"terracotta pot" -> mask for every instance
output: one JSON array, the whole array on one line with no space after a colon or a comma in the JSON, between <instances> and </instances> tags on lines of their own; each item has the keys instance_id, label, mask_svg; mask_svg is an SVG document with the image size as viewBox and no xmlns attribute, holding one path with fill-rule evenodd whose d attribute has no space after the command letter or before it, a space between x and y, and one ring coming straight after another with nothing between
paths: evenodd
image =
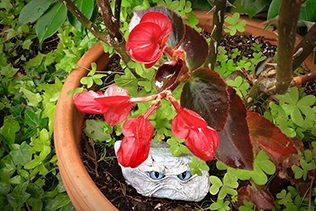
<instances>
[{"instance_id":1,"label":"terracotta pot","mask_svg":"<svg viewBox=\"0 0 316 211\"><path fill-rule=\"evenodd\" d=\"M277 35L278 31L277 30L273 31L272 27L271 27L265 31L263 31L265 25L264 25L262 20L254 19L249 20L248 16L240 16L240 20L244 20L246 21L245 30L246 31L241 34L253 35L257 37L259 36L263 36L266 38L268 38L270 43L274 45L277 45L278 36ZM206 32L211 33L212 29L213 17L213 13L207 14L207 11L194 11L195 15L198 17L199 21L199 26L205 30ZM308 69L311 69L313 62L313 58L312 54L305 60L305 64ZM303 38L302 36L298 35L296 40L295 45L298 45ZM224 15L228 16L232 16L231 12Z\"/></svg>"},{"instance_id":2,"label":"terracotta pot","mask_svg":"<svg viewBox=\"0 0 316 211\"><path fill-rule=\"evenodd\" d=\"M67 92L81 86L80 79L85 76L89 72L83 68L79 68L72 71L65 82L59 97L55 112L54 129L54 139L59 168L62 179L67 192L76 210L89 211L98 211L102 210L111 211L117 210L101 192L90 177L83 164L80 142L81 140L82 127L84 119L84 113L77 110L73 103L73 95L68 95ZM98 69L103 69L110 63L109 55L104 53L103 46L98 42L84 54L77 64L83 67L90 68L92 62L96 62ZM246 24L246 34L247 31L256 36L261 36L277 38L275 34L269 30L264 33L255 19ZM205 30L210 32L212 23L212 15L206 15L206 11L197 11L195 13L200 21L200 24Z\"/></svg>"},{"instance_id":3,"label":"terracotta pot","mask_svg":"<svg viewBox=\"0 0 316 211\"><path fill-rule=\"evenodd\" d=\"M82 127L85 114L76 109L73 103L73 94L69 95L66 93L70 90L74 90L81 85L80 80L83 76L87 75L87 70L80 67L80 68L73 70L67 78L60 94L56 107L54 123L54 139L60 174L68 195L76 210L89 211L98 211L103 210L112 211L117 210L107 199L98 188L90 177L83 164L80 142L81 140ZM104 53L104 49L100 42L98 42L84 54L77 64L82 67L91 68L91 63L96 61L98 69L103 69L110 63L109 55Z\"/></svg>"}]
</instances>

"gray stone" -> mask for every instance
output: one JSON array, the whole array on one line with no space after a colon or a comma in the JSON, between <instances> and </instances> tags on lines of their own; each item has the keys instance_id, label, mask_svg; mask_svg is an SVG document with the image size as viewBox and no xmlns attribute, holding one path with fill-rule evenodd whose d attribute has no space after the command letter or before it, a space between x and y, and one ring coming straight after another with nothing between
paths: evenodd
<instances>
[{"instance_id":1,"label":"gray stone","mask_svg":"<svg viewBox=\"0 0 316 211\"><path fill-rule=\"evenodd\" d=\"M156 142L152 141L148 158L139 166L135 168L125 167L121 166L122 172L127 184L133 186L139 194L149 197L166 198L175 200L196 201L200 201L207 195L210 186L209 175L208 171L202 171L202 176L195 175L191 175L192 169L187 166L192 160L193 154L186 155L182 155L178 157L173 156L170 152L170 146L165 142ZM116 152L117 152L122 141L117 141L114 147Z\"/></svg>"}]
</instances>

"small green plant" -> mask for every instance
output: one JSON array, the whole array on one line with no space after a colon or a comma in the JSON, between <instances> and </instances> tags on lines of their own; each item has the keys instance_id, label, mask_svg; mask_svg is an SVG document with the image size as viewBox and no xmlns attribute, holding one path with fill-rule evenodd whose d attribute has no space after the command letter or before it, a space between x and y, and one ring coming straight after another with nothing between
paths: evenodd
<instances>
[{"instance_id":1,"label":"small green plant","mask_svg":"<svg viewBox=\"0 0 316 211\"><path fill-rule=\"evenodd\" d=\"M234 79L236 80L227 80L226 83L231 86L237 90L237 94L242 98L244 98L244 97L247 93L250 87L249 83L244 79L240 76L239 76Z\"/></svg>"},{"instance_id":2,"label":"small green plant","mask_svg":"<svg viewBox=\"0 0 316 211\"><path fill-rule=\"evenodd\" d=\"M189 167L192 169L191 173L192 175L197 174L198 176L202 176L202 174L201 170L208 171L209 171L209 169L208 165L205 163L206 162L200 159L195 156L194 156L191 163L189 163Z\"/></svg>"},{"instance_id":3,"label":"small green plant","mask_svg":"<svg viewBox=\"0 0 316 211\"><path fill-rule=\"evenodd\" d=\"M246 21L244 20L238 22L240 17L240 14L238 13L234 13L232 17L229 17L229 16L225 18L225 22L231 25L226 27L229 29L224 29L225 32L228 33L233 36L238 32L244 32L245 30L244 26L246 25Z\"/></svg>"},{"instance_id":4,"label":"small green plant","mask_svg":"<svg viewBox=\"0 0 316 211\"><path fill-rule=\"evenodd\" d=\"M313 156L311 151L308 149L307 148L304 152L305 158L300 160L300 167L295 165L294 164L291 168L295 174L295 179L298 179L303 178L303 180L306 180L309 172L316 169L316 164L314 158L316 156Z\"/></svg>"},{"instance_id":5,"label":"small green plant","mask_svg":"<svg viewBox=\"0 0 316 211\"><path fill-rule=\"evenodd\" d=\"M215 202L210 205L210 209L212 210L216 210L223 211L229 210L231 209L229 205L229 201L219 200L218 198L217 202Z\"/></svg>"},{"instance_id":6,"label":"small green plant","mask_svg":"<svg viewBox=\"0 0 316 211\"><path fill-rule=\"evenodd\" d=\"M88 89L92 87L94 85L92 84L101 85L103 84L103 81L100 79L106 76L105 74L96 74L96 71L97 67L96 63L91 63L91 68L92 68L87 75L88 76L82 77L80 81L82 85L85 85Z\"/></svg>"},{"instance_id":7,"label":"small green plant","mask_svg":"<svg viewBox=\"0 0 316 211\"><path fill-rule=\"evenodd\" d=\"M213 195L217 195L218 193L218 200L223 200L228 194L232 196L236 196L237 194L236 188L237 189L239 185L237 181L238 179L236 175L235 174L235 169L231 168L228 168L227 171L222 180L215 176L210 176L210 180L211 184L212 184L210 188L210 193Z\"/></svg>"},{"instance_id":8,"label":"small green plant","mask_svg":"<svg viewBox=\"0 0 316 211\"><path fill-rule=\"evenodd\" d=\"M298 136L299 138L303 139L305 135L311 135L316 132L316 124L315 120L316 116L315 107L313 109L312 105L316 102L316 97L312 95L306 96L302 91L300 95L297 87L292 87L289 92L284 95L277 95L276 97L280 102L271 101L269 104L270 110L265 112L265 116L275 123L284 133L290 137Z\"/></svg>"}]
</instances>

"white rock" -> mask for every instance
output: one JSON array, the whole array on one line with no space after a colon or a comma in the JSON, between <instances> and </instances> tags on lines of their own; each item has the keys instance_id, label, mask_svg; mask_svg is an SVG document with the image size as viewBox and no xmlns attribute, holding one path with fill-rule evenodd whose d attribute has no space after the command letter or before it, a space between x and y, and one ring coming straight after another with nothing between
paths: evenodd
<instances>
[{"instance_id":1,"label":"white rock","mask_svg":"<svg viewBox=\"0 0 316 211\"><path fill-rule=\"evenodd\" d=\"M202 176L195 175L191 175L192 169L187 166L192 160L193 155L182 155L178 157L173 156L170 152L170 146L165 142L160 142L156 143L152 140L149 156L141 165L135 168L125 167L121 166L122 172L127 184L133 186L139 194L150 197L167 198L175 200L196 201L200 201L207 195L210 186L209 175L208 171L202 171ZM114 147L116 152L117 152L122 141L117 141Z\"/></svg>"}]
</instances>

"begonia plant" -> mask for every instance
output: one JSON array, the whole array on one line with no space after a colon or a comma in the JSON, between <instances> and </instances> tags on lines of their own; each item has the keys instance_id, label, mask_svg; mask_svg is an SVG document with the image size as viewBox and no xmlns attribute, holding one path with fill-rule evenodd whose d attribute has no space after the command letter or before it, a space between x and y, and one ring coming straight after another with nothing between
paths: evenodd
<instances>
[{"instance_id":1,"label":"begonia plant","mask_svg":"<svg viewBox=\"0 0 316 211\"><path fill-rule=\"evenodd\" d=\"M158 112L162 99L168 100L174 107L177 113L171 124L171 128L174 136L181 139L185 139L185 144L194 155L205 161L211 160L214 156L227 165L236 168L253 170L253 147L256 151L265 150L265 146L258 141L254 142L256 133L253 137L251 132L256 125L249 124L252 115L248 114L243 102L233 89L226 84L219 74L212 70L201 67L208 56L209 49L205 38L198 32L188 25L183 23L181 16L165 7L155 7L145 10L135 11L129 25L129 36L126 43L126 48L131 57L148 68L152 67L164 55L170 59L162 63L156 70L154 81L158 94L144 97L134 97L126 95L128 91L116 86L110 86L104 94L91 91L80 93L75 96L74 102L78 109L85 112L104 114L105 121L110 125L114 125L120 123L128 116L133 104L138 103L152 101L151 105L146 113L136 118L129 118L123 123L122 130L124 137L117 155L119 163L126 167L137 167L147 159L151 142L154 134L153 124L147 119L153 112ZM182 83L184 83L180 99L176 99L172 92ZM290 149L287 154L296 154L297 152L290 139L284 136L289 144L285 147ZM261 116L259 122L265 120ZM227 150L228 145L232 151Z\"/></svg>"}]
</instances>

